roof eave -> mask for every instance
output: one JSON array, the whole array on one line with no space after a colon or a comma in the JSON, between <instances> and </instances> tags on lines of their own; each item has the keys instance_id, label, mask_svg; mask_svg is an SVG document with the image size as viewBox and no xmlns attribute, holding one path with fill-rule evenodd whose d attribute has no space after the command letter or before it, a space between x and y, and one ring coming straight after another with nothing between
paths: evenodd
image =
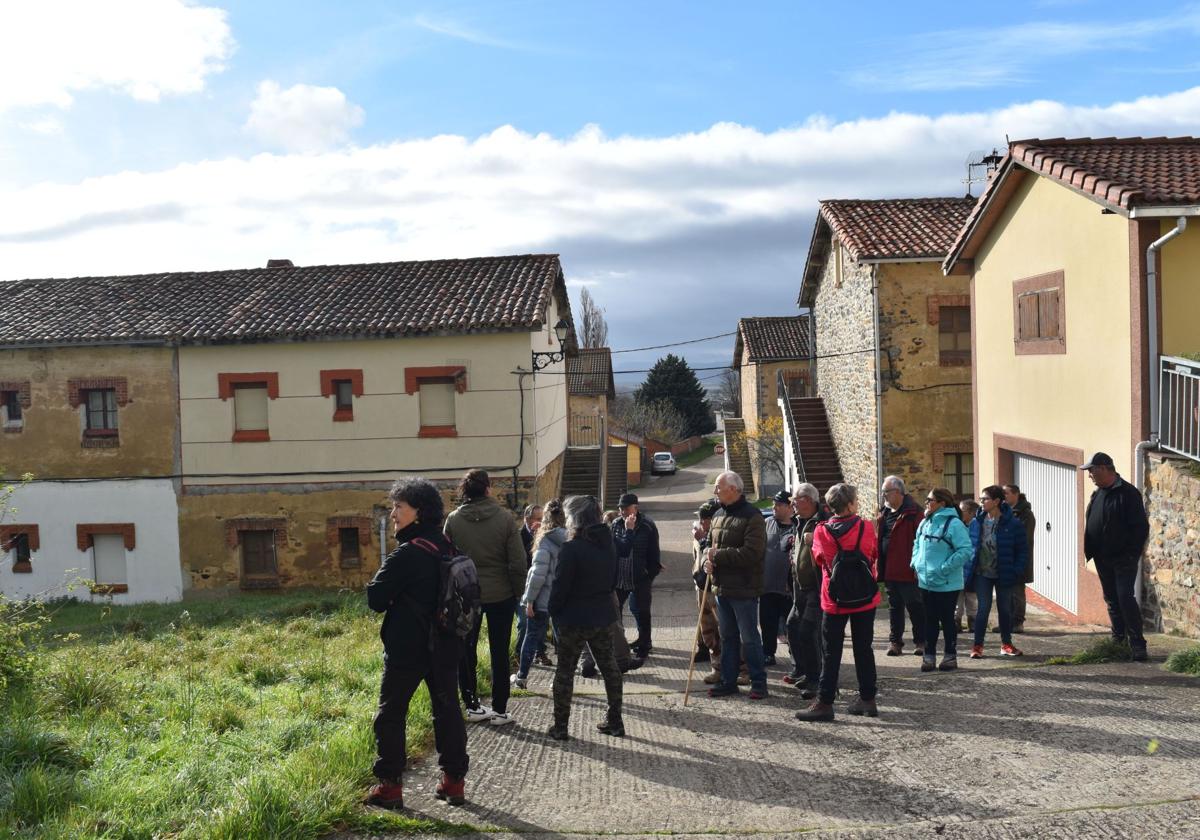
<instances>
[{"instance_id":1,"label":"roof eave","mask_svg":"<svg viewBox=\"0 0 1200 840\"><path fill-rule=\"evenodd\" d=\"M1140 206L1129 209L1128 214L1129 219L1148 218L1174 218L1182 216L1191 217L1200 216L1200 205L1160 205L1158 206Z\"/></svg>"},{"instance_id":2,"label":"roof eave","mask_svg":"<svg viewBox=\"0 0 1200 840\"><path fill-rule=\"evenodd\" d=\"M1011 190L1008 186L1009 178L1015 177L1019 180L1013 184L1013 188L1026 171L1031 171L1024 167L1013 177L1015 162L1011 155L1006 156L981 198L982 205L978 213L974 213L952 245L948 255L942 264L943 274L948 275L955 273L956 263L966 259L973 259L975 250L967 251L974 244L983 222L988 221L982 232L984 234L991 229L993 223L991 218L998 195L1004 194L1002 201L1006 201Z\"/></svg>"},{"instance_id":3,"label":"roof eave","mask_svg":"<svg viewBox=\"0 0 1200 840\"><path fill-rule=\"evenodd\" d=\"M810 308L815 305L816 291L820 284L820 278L832 249L827 248L823 257L819 258L815 251L819 239L825 239L832 243L832 228L819 209L816 218L806 258L804 273L801 289L797 299L797 306ZM822 228L829 234L827 238L822 232Z\"/></svg>"}]
</instances>

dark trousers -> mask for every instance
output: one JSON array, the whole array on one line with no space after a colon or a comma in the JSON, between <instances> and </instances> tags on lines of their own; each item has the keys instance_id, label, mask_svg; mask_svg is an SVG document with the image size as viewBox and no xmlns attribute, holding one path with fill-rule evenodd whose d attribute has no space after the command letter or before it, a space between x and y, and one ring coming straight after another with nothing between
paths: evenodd
<instances>
[{"instance_id":1,"label":"dark trousers","mask_svg":"<svg viewBox=\"0 0 1200 840\"><path fill-rule=\"evenodd\" d=\"M523 650L525 637L528 631L528 618L523 605L518 602L515 609L515 613L517 621L517 634L515 650L519 659L522 650ZM536 654L544 655L546 651L545 629L549 622L548 621L543 624L541 636L538 639L538 643L536 649Z\"/></svg>"},{"instance_id":2,"label":"dark trousers","mask_svg":"<svg viewBox=\"0 0 1200 840\"><path fill-rule=\"evenodd\" d=\"M510 693L510 670L509 647L516 601L514 597L501 601L482 605L482 612L465 644L459 668L459 684L464 704L469 708L477 708L479 704L477 681L477 646L483 618L487 620L492 682L492 709L499 713L505 713Z\"/></svg>"},{"instance_id":3,"label":"dark trousers","mask_svg":"<svg viewBox=\"0 0 1200 840\"><path fill-rule=\"evenodd\" d=\"M618 668L625 671L633 658L633 654L625 638L623 625L619 619L610 626L610 646ZM590 643L584 643L581 658L581 665L583 669L595 668L597 664L592 652L592 647Z\"/></svg>"},{"instance_id":4,"label":"dark trousers","mask_svg":"<svg viewBox=\"0 0 1200 840\"><path fill-rule=\"evenodd\" d=\"M765 655L774 656L776 652L780 620L787 615L793 603L793 598L786 594L776 593L764 593L759 599L759 616L763 650Z\"/></svg>"},{"instance_id":5,"label":"dark trousers","mask_svg":"<svg viewBox=\"0 0 1200 840\"><path fill-rule=\"evenodd\" d=\"M1001 639L1003 644L1012 644L1012 585L1004 586L1000 585L997 579L989 578L976 574L974 582L978 605L974 626L974 644L982 646L987 628L987 619L992 605L994 589Z\"/></svg>"},{"instance_id":6,"label":"dark trousers","mask_svg":"<svg viewBox=\"0 0 1200 840\"><path fill-rule=\"evenodd\" d=\"M795 677L803 676L806 684L816 684L820 678L823 652L821 631L822 613L820 607L820 593L818 589L804 590L797 588L793 596L793 605L787 620L787 631L789 647L793 661L792 674Z\"/></svg>"},{"instance_id":7,"label":"dark trousers","mask_svg":"<svg viewBox=\"0 0 1200 840\"><path fill-rule=\"evenodd\" d=\"M960 590L945 592L925 590L921 589L926 620L925 633L925 657L933 657L936 653L939 631L945 634L945 657L956 657L956 649L958 630L958 623L955 613Z\"/></svg>"},{"instance_id":8,"label":"dark trousers","mask_svg":"<svg viewBox=\"0 0 1200 840\"><path fill-rule=\"evenodd\" d=\"M431 702L435 743L441 769L456 780L465 777L468 769L467 738L462 712L455 693L455 682L459 658L459 644L456 640L444 651L435 656L427 667L393 666L385 653L379 703L373 725L377 747L377 758L373 768L374 776L384 780L399 780L406 766L406 718L411 697L423 680L427 685Z\"/></svg>"},{"instance_id":9,"label":"dark trousers","mask_svg":"<svg viewBox=\"0 0 1200 840\"><path fill-rule=\"evenodd\" d=\"M1013 619L1014 627L1020 627L1025 623L1027 608L1027 594L1026 592L1027 584L1023 583L1017 583L1013 589Z\"/></svg>"},{"instance_id":10,"label":"dark trousers","mask_svg":"<svg viewBox=\"0 0 1200 840\"><path fill-rule=\"evenodd\" d=\"M1112 635L1119 640L1127 640L1132 648L1145 650L1146 644L1143 632L1143 619L1134 588L1139 566L1137 562L1115 563L1097 558L1095 564L1110 619Z\"/></svg>"},{"instance_id":11,"label":"dark trousers","mask_svg":"<svg viewBox=\"0 0 1200 840\"><path fill-rule=\"evenodd\" d=\"M638 657L643 658L647 655L651 646L651 624L652 580L648 578L635 584L634 590L616 589L622 611L628 599L631 614L635 619L638 633L635 641L631 646Z\"/></svg>"},{"instance_id":12,"label":"dark trousers","mask_svg":"<svg viewBox=\"0 0 1200 840\"><path fill-rule=\"evenodd\" d=\"M889 602L890 633L889 642L903 644L905 627L905 612L907 611L911 624L914 646L923 646L926 626L923 603L920 590L916 583L908 583L888 581L885 584Z\"/></svg>"},{"instance_id":13,"label":"dark trousers","mask_svg":"<svg viewBox=\"0 0 1200 840\"><path fill-rule=\"evenodd\" d=\"M824 614L823 621L824 647L824 661L820 678L819 699L823 704L832 704L836 694L845 637L846 625L850 625L853 652L860 697L864 700L873 700L877 692L876 668L872 646L874 621L876 610L872 609L849 614Z\"/></svg>"},{"instance_id":14,"label":"dark trousers","mask_svg":"<svg viewBox=\"0 0 1200 840\"><path fill-rule=\"evenodd\" d=\"M559 625L557 629L559 645L553 688L554 725L565 728L569 719L576 667L585 644L591 648L597 668L603 676L608 706L608 720L614 722L621 720L623 694L622 676L613 653L613 632L623 633L619 624L602 627L588 627L573 625Z\"/></svg>"}]
</instances>

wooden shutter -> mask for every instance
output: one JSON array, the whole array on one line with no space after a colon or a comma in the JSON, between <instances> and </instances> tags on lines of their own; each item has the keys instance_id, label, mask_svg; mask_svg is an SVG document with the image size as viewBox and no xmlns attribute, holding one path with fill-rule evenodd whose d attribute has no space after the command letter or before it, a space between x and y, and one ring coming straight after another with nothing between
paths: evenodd
<instances>
[{"instance_id":1,"label":"wooden shutter","mask_svg":"<svg viewBox=\"0 0 1200 840\"><path fill-rule=\"evenodd\" d=\"M268 530L256 530L254 531L244 531L240 533L244 579L249 581L274 580L277 576L274 531Z\"/></svg>"},{"instance_id":2,"label":"wooden shutter","mask_svg":"<svg viewBox=\"0 0 1200 840\"><path fill-rule=\"evenodd\" d=\"M419 399L420 403L420 423L422 427L455 427L455 407L456 387L452 381L425 382L420 383Z\"/></svg>"},{"instance_id":3,"label":"wooden shutter","mask_svg":"<svg viewBox=\"0 0 1200 840\"><path fill-rule=\"evenodd\" d=\"M1037 292L1038 310L1038 332L1036 337L1044 339L1061 337L1059 310L1059 289L1048 289Z\"/></svg>"},{"instance_id":4,"label":"wooden shutter","mask_svg":"<svg viewBox=\"0 0 1200 840\"><path fill-rule=\"evenodd\" d=\"M125 541L123 534L94 534L92 538L94 569L94 579L98 585L127 584Z\"/></svg>"},{"instance_id":5,"label":"wooden shutter","mask_svg":"<svg viewBox=\"0 0 1200 840\"><path fill-rule=\"evenodd\" d=\"M255 431L268 429L268 390L266 384L260 385L238 385L234 390L235 431Z\"/></svg>"},{"instance_id":6,"label":"wooden shutter","mask_svg":"<svg viewBox=\"0 0 1200 840\"><path fill-rule=\"evenodd\" d=\"M1037 291L1020 295L1018 302L1018 340L1033 340L1039 338L1039 296Z\"/></svg>"}]
</instances>

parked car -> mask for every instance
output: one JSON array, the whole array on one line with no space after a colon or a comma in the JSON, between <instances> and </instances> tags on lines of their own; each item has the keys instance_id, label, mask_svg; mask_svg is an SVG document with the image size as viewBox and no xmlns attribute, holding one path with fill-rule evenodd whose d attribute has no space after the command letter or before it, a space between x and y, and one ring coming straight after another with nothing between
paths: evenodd
<instances>
[{"instance_id":1,"label":"parked car","mask_svg":"<svg viewBox=\"0 0 1200 840\"><path fill-rule=\"evenodd\" d=\"M667 452L658 452L653 455L651 466L651 474L665 473L673 475L677 472L677 464L675 459L671 453Z\"/></svg>"}]
</instances>

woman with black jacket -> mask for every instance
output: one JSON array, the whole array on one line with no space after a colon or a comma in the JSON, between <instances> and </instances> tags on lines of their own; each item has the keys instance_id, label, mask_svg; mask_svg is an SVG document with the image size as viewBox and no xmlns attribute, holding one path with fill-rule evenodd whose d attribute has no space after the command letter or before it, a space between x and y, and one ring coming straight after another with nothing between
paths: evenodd
<instances>
[{"instance_id":1,"label":"woman with black jacket","mask_svg":"<svg viewBox=\"0 0 1200 840\"><path fill-rule=\"evenodd\" d=\"M368 607L384 615L380 633L384 648L384 665L378 710L373 723L378 755L372 772L380 780L369 792L367 802L387 808L403 808L401 775L406 765L406 718L410 699L422 681L427 684L431 701L435 742L444 776L436 789L437 797L453 805L464 804L464 780L468 767L465 726L457 696L457 678L461 644L454 635L431 632L440 586L442 556L454 556L456 550L442 534L444 506L438 490L427 480L416 478L397 481L389 493L398 548L389 555L367 587Z\"/></svg>"},{"instance_id":2,"label":"woman with black jacket","mask_svg":"<svg viewBox=\"0 0 1200 840\"><path fill-rule=\"evenodd\" d=\"M618 615L615 588L617 572L617 561L611 532L605 523L597 500L590 496L574 496L564 500L567 540L559 551L556 575L550 594L549 611L554 620L559 642L559 654L553 686L554 721L547 733L554 739L566 740L576 667L584 644L589 645L604 680L608 704L607 719L596 727L602 733L620 737L624 735L622 716L622 677L613 654L612 626Z\"/></svg>"}]
</instances>

